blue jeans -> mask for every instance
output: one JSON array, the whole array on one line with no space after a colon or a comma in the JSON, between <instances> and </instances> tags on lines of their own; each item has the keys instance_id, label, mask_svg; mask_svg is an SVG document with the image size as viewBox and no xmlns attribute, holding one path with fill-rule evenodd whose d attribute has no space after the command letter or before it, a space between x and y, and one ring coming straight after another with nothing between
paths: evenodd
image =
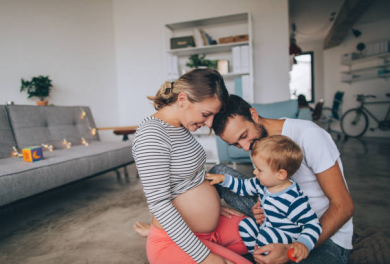
<instances>
[{"instance_id":1,"label":"blue jeans","mask_svg":"<svg viewBox=\"0 0 390 264\"><path fill-rule=\"evenodd\" d=\"M343 248L339 246L329 239L321 245L313 249L305 260L301 261L300 264L343 264L347 264L349 256L350 250ZM216 184L216 188L221 198L225 200L225 202L248 216L253 217L251 209L258 199L258 197L250 196L240 196L221 186L217 185ZM232 176L237 178L244 179L248 178L248 177L237 171L225 165L220 164L213 167L208 173L221 174L228 174Z\"/></svg>"}]
</instances>

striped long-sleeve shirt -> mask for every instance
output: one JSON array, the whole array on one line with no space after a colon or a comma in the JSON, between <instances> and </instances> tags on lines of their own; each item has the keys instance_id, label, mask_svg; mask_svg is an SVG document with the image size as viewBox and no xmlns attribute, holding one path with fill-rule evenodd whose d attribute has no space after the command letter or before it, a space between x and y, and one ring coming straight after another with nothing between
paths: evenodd
<instances>
[{"instance_id":1,"label":"striped long-sleeve shirt","mask_svg":"<svg viewBox=\"0 0 390 264\"><path fill-rule=\"evenodd\" d=\"M203 148L185 127L176 127L168 124L155 117L147 117L141 123L135 135L133 147L133 154L150 211L156 218L173 241L198 263L202 262L206 258L210 252L208 248L196 237L174 206L171 201L179 195L201 184L205 178L205 171L204 166L206 159L206 154Z\"/></svg>"},{"instance_id":2,"label":"striped long-sleeve shirt","mask_svg":"<svg viewBox=\"0 0 390 264\"><path fill-rule=\"evenodd\" d=\"M316 213L312 210L307 198L300 189L297 183L291 179L292 184L283 191L276 193L270 193L265 186L261 185L259 180L256 177L244 180L235 178L229 175L225 174L225 180L221 185L242 196L255 196L259 195L260 197L262 207L266 218L261 227L272 227L280 229L287 235L297 241L302 243L310 250L314 248L322 231L322 228L317 217Z\"/></svg>"}]
</instances>

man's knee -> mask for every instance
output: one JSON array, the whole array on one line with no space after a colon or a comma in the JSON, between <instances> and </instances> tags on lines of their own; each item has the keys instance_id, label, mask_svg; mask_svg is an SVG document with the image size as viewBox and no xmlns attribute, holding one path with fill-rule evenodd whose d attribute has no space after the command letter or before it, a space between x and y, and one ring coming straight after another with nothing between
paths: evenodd
<instances>
[{"instance_id":1,"label":"man's knee","mask_svg":"<svg viewBox=\"0 0 390 264\"><path fill-rule=\"evenodd\" d=\"M210 169L209 173L218 174L223 174L229 167L223 164L218 164L214 166Z\"/></svg>"}]
</instances>

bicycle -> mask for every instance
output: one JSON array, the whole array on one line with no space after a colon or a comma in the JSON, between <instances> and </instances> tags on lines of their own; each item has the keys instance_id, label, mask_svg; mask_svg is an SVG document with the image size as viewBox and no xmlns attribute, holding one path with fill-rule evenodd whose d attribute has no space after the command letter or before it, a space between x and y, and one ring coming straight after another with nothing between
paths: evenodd
<instances>
[{"instance_id":1,"label":"bicycle","mask_svg":"<svg viewBox=\"0 0 390 264\"><path fill-rule=\"evenodd\" d=\"M356 108L350 109L343 114L340 121L342 130L345 135L351 137L357 138L363 136L366 132L368 128L369 124L369 120L368 115L372 117L378 125L377 129L378 128L385 131L390 129L390 105L384 120L380 120L364 106L366 105L375 104L390 104L390 101L382 101L364 102L368 98L376 98L376 95L369 95L357 94L357 101L360 102L360 106ZM387 93L386 96L390 98L390 93ZM377 128L370 128L371 131L373 131Z\"/></svg>"}]
</instances>

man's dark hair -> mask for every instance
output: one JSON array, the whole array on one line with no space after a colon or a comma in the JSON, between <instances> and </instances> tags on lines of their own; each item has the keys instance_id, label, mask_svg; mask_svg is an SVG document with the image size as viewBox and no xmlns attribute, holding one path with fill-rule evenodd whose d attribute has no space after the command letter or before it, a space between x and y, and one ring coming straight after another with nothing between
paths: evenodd
<instances>
[{"instance_id":1,"label":"man's dark hair","mask_svg":"<svg viewBox=\"0 0 390 264\"><path fill-rule=\"evenodd\" d=\"M229 118L235 116L241 116L246 120L252 122L253 122L250 111L250 108L252 108L252 106L239 96L231 94L229 97L225 110L220 112L216 114L214 118L212 127L215 132L217 135L221 135L224 131L227 124Z\"/></svg>"}]
</instances>

